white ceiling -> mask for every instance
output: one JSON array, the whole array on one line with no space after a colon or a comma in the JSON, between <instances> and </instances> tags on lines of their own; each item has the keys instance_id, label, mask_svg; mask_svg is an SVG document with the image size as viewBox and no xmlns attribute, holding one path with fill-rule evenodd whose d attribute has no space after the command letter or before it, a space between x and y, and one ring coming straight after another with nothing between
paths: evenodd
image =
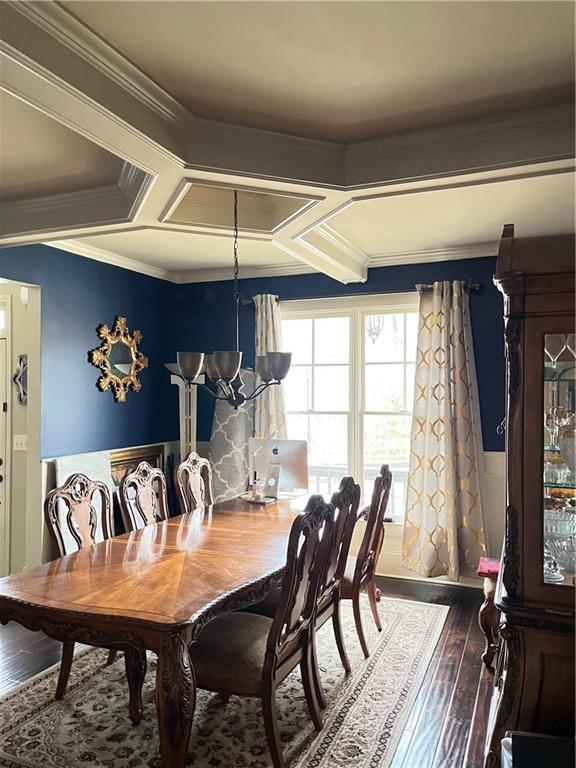
<instances>
[{"instance_id":1,"label":"white ceiling","mask_svg":"<svg viewBox=\"0 0 576 768\"><path fill-rule=\"evenodd\" d=\"M567 2L316 2L164 2L134 1L96 2L83 0L62 3L197 116L309 137L349 141L397 133L527 107L570 100L574 81L574 4Z\"/></svg>"},{"instance_id":2,"label":"white ceiling","mask_svg":"<svg viewBox=\"0 0 576 768\"><path fill-rule=\"evenodd\" d=\"M116 233L77 239L77 243L170 272L182 272L192 269L199 270L229 270L222 277L231 278L233 260L232 241L229 237L207 235L185 232L147 229L137 231ZM297 260L293 259L269 242L265 241L242 239L239 250L242 270L251 270L289 264L298 264ZM67 244L63 241L62 248Z\"/></svg>"},{"instance_id":3,"label":"white ceiling","mask_svg":"<svg viewBox=\"0 0 576 768\"><path fill-rule=\"evenodd\" d=\"M0 200L13 200L116 184L123 161L16 98L0 90Z\"/></svg>"},{"instance_id":4,"label":"white ceiling","mask_svg":"<svg viewBox=\"0 0 576 768\"><path fill-rule=\"evenodd\" d=\"M515 223L515 236L523 237L574 232L576 203L575 199L574 174L566 174L505 181L495 183L380 198L355 203L330 219L329 225L372 257L401 252L417 252L458 248L479 243L495 243L500 239L503 223Z\"/></svg>"}]
</instances>

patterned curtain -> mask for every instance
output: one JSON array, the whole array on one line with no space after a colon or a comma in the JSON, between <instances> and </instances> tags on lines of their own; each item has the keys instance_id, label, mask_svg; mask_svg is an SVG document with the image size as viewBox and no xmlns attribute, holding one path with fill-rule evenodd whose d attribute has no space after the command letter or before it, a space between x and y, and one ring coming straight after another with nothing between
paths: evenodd
<instances>
[{"instance_id":1,"label":"patterned curtain","mask_svg":"<svg viewBox=\"0 0 576 768\"><path fill-rule=\"evenodd\" d=\"M479 557L485 553L480 483L483 473L483 458L476 376L469 311L468 295L462 282L435 282L432 291L420 290L419 320L414 402L406 509L403 537L403 566L423 576L430 577L445 575L457 581L461 571L476 569Z\"/></svg>"},{"instance_id":2,"label":"patterned curtain","mask_svg":"<svg viewBox=\"0 0 576 768\"><path fill-rule=\"evenodd\" d=\"M248 441L253 434L254 424L254 401L246 402L236 410L225 400L217 400L215 409L208 457L212 467L213 491L215 504L238 496L247 490L249 470ZM242 369L240 373L244 391L249 394L254 388L254 372Z\"/></svg>"},{"instance_id":3,"label":"patterned curtain","mask_svg":"<svg viewBox=\"0 0 576 768\"><path fill-rule=\"evenodd\" d=\"M281 324L280 311L276 296L268 294L254 296L256 311L255 343L257 356L270 352L282 352L281 337ZM266 438L274 434L280 438L286 438L286 419L282 386L275 385L270 387L260 396L255 400L255 437Z\"/></svg>"}]
</instances>

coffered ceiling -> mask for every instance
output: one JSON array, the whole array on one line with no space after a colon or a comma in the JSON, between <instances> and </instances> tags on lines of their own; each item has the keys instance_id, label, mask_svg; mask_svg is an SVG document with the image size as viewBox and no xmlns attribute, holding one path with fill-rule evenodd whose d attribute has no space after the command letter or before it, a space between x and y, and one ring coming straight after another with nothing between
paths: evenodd
<instances>
[{"instance_id":1,"label":"coffered ceiling","mask_svg":"<svg viewBox=\"0 0 576 768\"><path fill-rule=\"evenodd\" d=\"M0 245L46 242L79 254L178 282L230 278L232 189L239 189L241 275L290 274L317 270L343 282L364 281L370 266L493 254L504 223L515 222L518 235L574 231L574 4L558 2L159 2L31 2L0 2Z\"/></svg>"},{"instance_id":2,"label":"coffered ceiling","mask_svg":"<svg viewBox=\"0 0 576 768\"><path fill-rule=\"evenodd\" d=\"M318 139L345 141L367 139L537 105L555 103L571 98L573 75L573 8L570 3L518 2L157 2L105 2L83 1L62 3L197 116Z\"/></svg>"},{"instance_id":3,"label":"coffered ceiling","mask_svg":"<svg viewBox=\"0 0 576 768\"><path fill-rule=\"evenodd\" d=\"M110 185L117 183L122 166L121 160L103 149L4 91L0 91L0 200L15 200Z\"/></svg>"}]
</instances>

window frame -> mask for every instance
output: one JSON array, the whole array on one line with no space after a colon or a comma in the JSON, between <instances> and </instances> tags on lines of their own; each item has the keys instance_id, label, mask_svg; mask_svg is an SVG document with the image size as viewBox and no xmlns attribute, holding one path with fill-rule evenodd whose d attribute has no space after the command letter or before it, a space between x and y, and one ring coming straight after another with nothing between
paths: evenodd
<instances>
[{"instance_id":1,"label":"window frame","mask_svg":"<svg viewBox=\"0 0 576 768\"><path fill-rule=\"evenodd\" d=\"M364 417L366 413L385 414L383 411L365 411L365 316L372 314L418 313L419 293L415 290L410 292L310 299L280 300L281 321L287 320L346 316L350 319L349 349L349 410L340 412L348 415L348 467L353 476L363 483L364 473L363 438L364 430ZM321 411L290 411L291 413L324 413ZM370 489L363 489L365 501L369 500ZM406 349L401 364L406 365ZM406 412L411 415L411 408ZM403 524L396 520L395 524Z\"/></svg>"}]
</instances>

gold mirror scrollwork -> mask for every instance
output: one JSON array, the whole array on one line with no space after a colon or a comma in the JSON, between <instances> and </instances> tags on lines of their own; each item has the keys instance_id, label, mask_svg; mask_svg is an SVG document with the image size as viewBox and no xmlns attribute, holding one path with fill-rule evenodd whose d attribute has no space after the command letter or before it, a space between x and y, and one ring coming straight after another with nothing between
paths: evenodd
<instances>
[{"instance_id":1,"label":"gold mirror scrollwork","mask_svg":"<svg viewBox=\"0 0 576 768\"><path fill-rule=\"evenodd\" d=\"M100 369L102 373L95 385L102 391L112 390L115 402L125 402L128 390L131 389L136 392L140 391L142 385L138 378L138 374L148 366L148 358L137 348L143 336L139 330L128 331L126 317L117 316L111 329L105 324L101 324L96 330L98 335L102 340L100 346L89 351L88 359L91 364Z\"/></svg>"}]
</instances>

